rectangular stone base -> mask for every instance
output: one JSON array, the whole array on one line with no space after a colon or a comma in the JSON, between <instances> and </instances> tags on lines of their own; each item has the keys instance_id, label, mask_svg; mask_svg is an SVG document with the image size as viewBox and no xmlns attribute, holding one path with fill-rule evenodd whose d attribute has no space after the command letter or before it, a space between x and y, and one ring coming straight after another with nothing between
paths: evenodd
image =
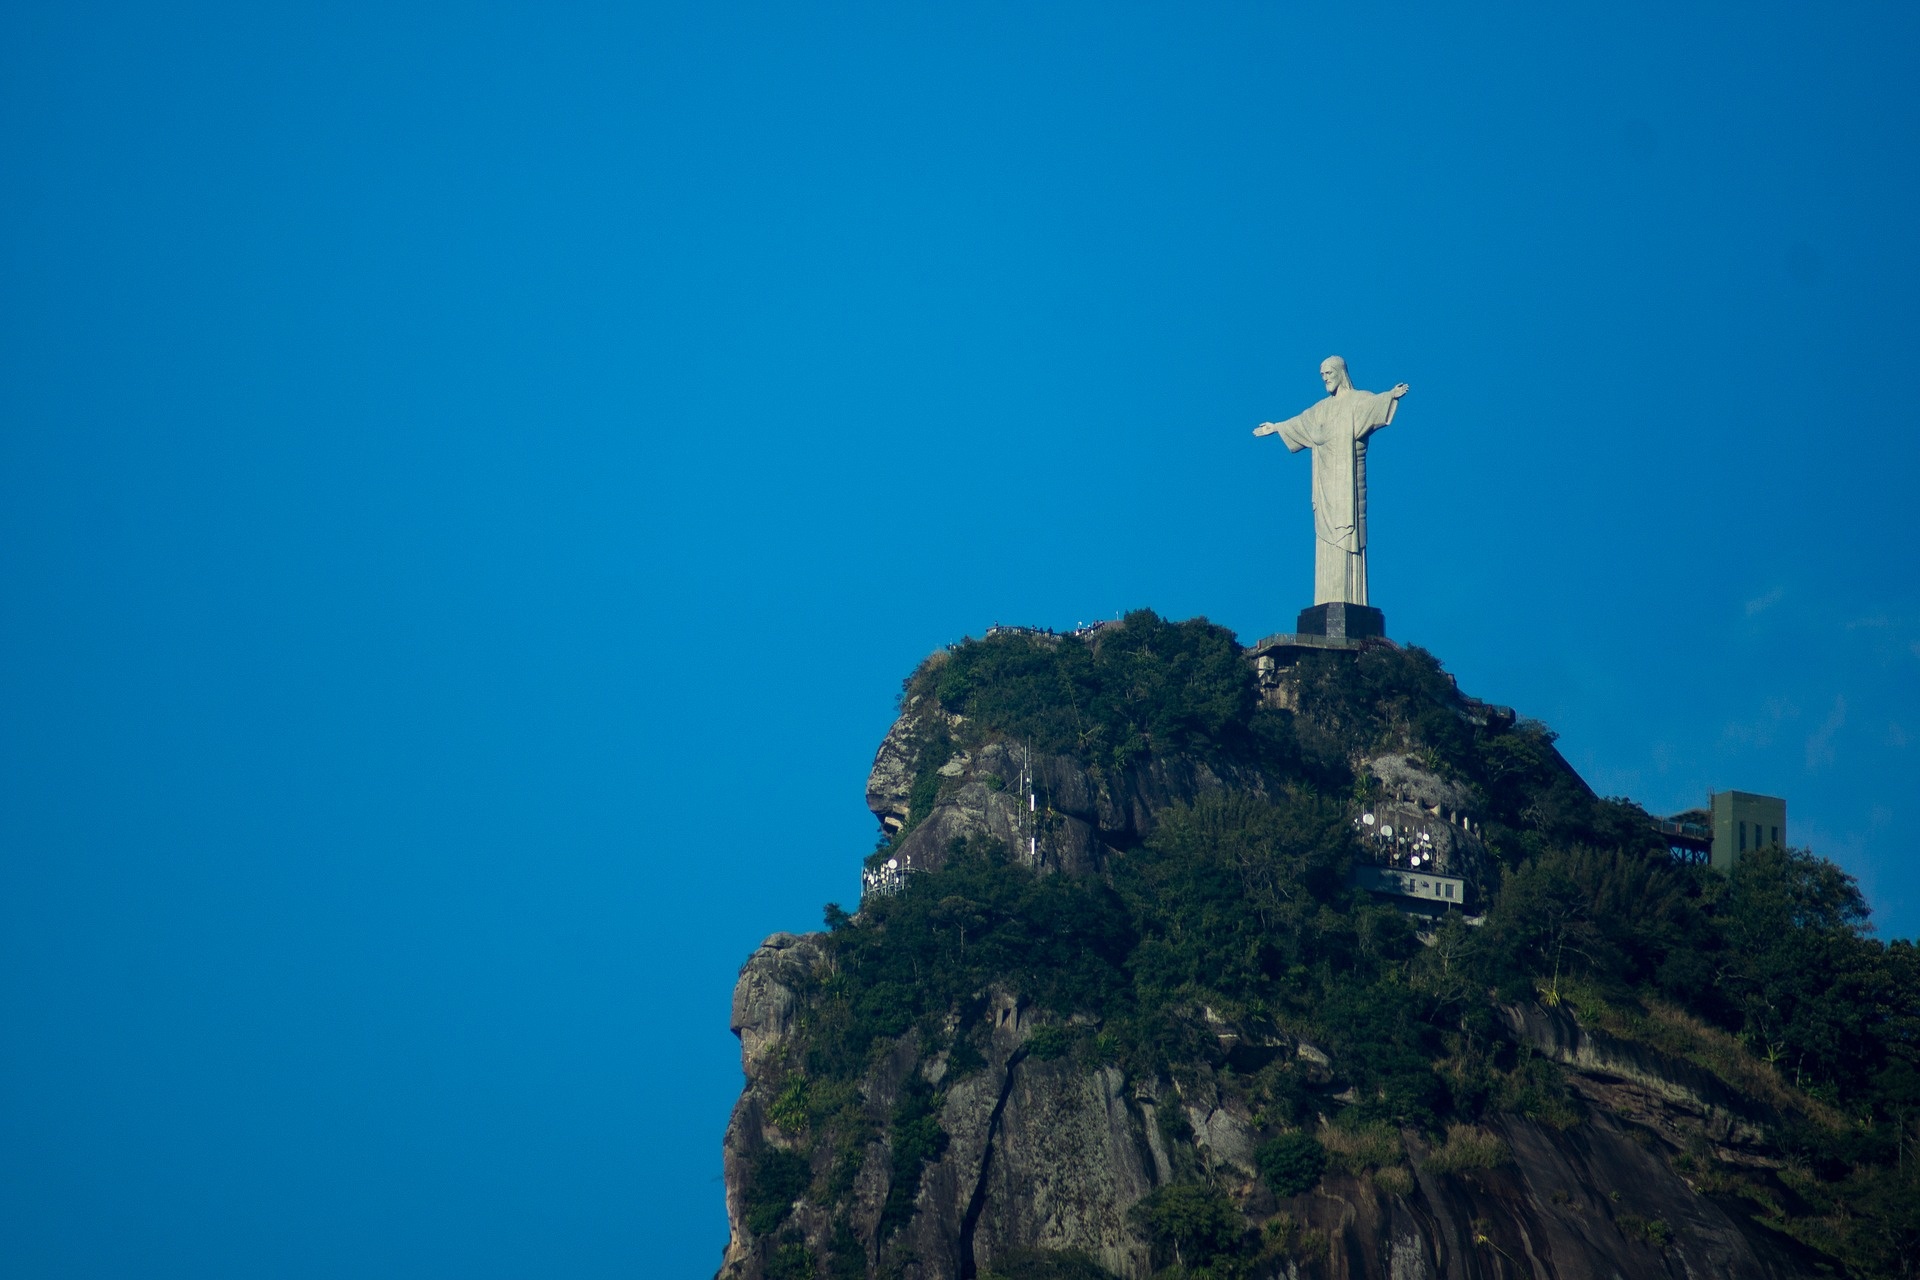
<instances>
[{"instance_id":1,"label":"rectangular stone base","mask_svg":"<svg viewBox=\"0 0 1920 1280\"><path fill-rule=\"evenodd\" d=\"M1334 639L1356 639L1385 636L1384 615L1380 610L1367 606L1348 603L1326 603L1302 610L1298 618L1297 629L1300 634L1323 636Z\"/></svg>"}]
</instances>

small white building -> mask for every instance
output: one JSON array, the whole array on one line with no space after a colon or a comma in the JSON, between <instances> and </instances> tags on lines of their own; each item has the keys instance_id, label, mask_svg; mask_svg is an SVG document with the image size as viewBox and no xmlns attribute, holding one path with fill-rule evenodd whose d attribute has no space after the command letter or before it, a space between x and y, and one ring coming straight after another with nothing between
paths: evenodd
<instances>
[{"instance_id":1,"label":"small white building","mask_svg":"<svg viewBox=\"0 0 1920 1280\"><path fill-rule=\"evenodd\" d=\"M1465 881L1458 877L1388 866L1360 864L1354 868L1354 884L1365 889L1433 902L1446 906L1465 906Z\"/></svg>"}]
</instances>

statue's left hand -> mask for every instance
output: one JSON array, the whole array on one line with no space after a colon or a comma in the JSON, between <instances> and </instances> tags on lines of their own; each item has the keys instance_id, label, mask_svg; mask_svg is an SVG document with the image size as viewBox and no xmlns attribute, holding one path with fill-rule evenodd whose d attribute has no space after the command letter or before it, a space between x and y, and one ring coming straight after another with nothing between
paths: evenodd
<instances>
[{"instance_id":1,"label":"statue's left hand","mask_svg":"<svg viewBox=\"0 0 1920 1280\"><path fill-rule=\"evenodd\" d=\"M1394 386L1388 393L1392 398L1397 399L1403 396L1409 391L1409 385L1403 382Z\"/></svg>"}]
</instances>

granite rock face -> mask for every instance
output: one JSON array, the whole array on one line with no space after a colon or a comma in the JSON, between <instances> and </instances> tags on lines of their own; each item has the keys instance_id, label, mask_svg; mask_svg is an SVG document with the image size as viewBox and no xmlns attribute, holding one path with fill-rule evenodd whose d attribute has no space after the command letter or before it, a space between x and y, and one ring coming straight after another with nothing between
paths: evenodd
<instances>
[{"instance_id":1,"label":"granite rock face","mask_svg":"<svg viewBox=\"0 0 1920 1280\"><path fill-rule=\"evenodd\" d=\"M1687 1186L1625 1125L1602 1112L1565 1133L1517 1117L1503 1117L1490 1125L1511 1155L1496 1169L1435 1175L1421 1167L1426 1147L1417 1134L1404 1135L1413 1156L1414 1186L1410 1192L1390 1195L1366 1177L1330 1176L1314 1192L1281 1204L1330 1242L1324 1256L1298 1264L1297 1275L1341 1280L1381 1277L1433 1280L1529 1276L1545 1280L1610 1280L1647 1277L1723 1277L1762 1280L1829 1274L1787 1240L1762 1232Z\"/></svg>"},{"instance_id":2,"label":"granite rock face","mask_svg":"<svg viewBox=\"0 0 1920 1280\"><path fill-rule=\"evenodd\" d=\"M938 869L952 840L976 835L993 838L1042 869L1078 874L1098 874L1113 854L1137 843L1151 827L1156 813L1176 803L1190 803L1202 794L1230 789L1266 794L1273 782L1260 774L1183 756L1152 756L1124 771L1098 771L1068 756L1031 753L1018 742L992 740L968 750L954 749L932 773L938 780L932 810L897 842L891 853L909 870ZM867 804L886 832L899 832L908 820L915 776L922 768L929 728L958 728L962 718L925 710L917 699L900 716L878 750L867 785Z\"/></svg>"},{"instance_id":3,"label":"granite rock face","mask_svg":"<svg viewBox=\"0 0 1920 1280\"><path fill-rule=\"evenodd\" d=\"M816 936L775 933L764 941L742 969L733 998L730 1029L742 1042L743 1067L751 1074L756 1063L780 1045L792 1029L797 1006L796 988L802 987L821 957Z\"/></svg>"},{"instance_id":4,"label":"granite rock face","mask_svg":"<svg viewBox=\"0 0 1920 1280\"><path fill-rule=\"evenodd\" d=\"M852 1225L873 1267L920 1280L976 1276L1013 1250L1032 1247L1080 1251L1122 1277L1148 1275L1146 1246L1128 1226L1127 1210L1171 1174L1151 1099L1129 1090L1118 1068L1084 1069L1067 1060L1042 1060L1027 1051L1037 1020L1013 995L996 991L988 1009L992 1030L986 1064L948 1085L938 1117L945 1150L922 1171L912 1217L894 1236L878 1239L891 1164L889 1143L877 1139L867 1155ZM791 966L814 954L810 940L775 934L743 968L733 1001L748 1081L726 1132L725 1155L731 1237L720 1276L748 1280L766 1276L766 1252L747 1231L741 1193L753 1160L764 1148L788 1141L769 1116L783 1077L780 1027L791 1027ZM862 1086L874 1115L888 1114L913 1076L939 1084L948 1068L943 1055L925 1056L910 1033L872 1070ZM1203 1129L1245 1163L1251 1158L1247 1119L1208 1105L1201 1110ZM801 1218L807 1242L824 1251L831 1246L830 1224ZM1172 1105L1179 1105L1177 1091L1160 1081Z\"/></svg>"},{"instance_id":5,"label":"granite rock face","mask_svg":"<svg viewBox=\"0 0 1920 1280\"><path fill-rule=\"evenodd\" d=\"M1260 1276L1465 1280L1484 1277L1589 1280L1648 1277L1796 1277L1833 1274L1797 1244L1758 1225L1748 1211L1689 1185L1672 1156L1707 1149L1723 1162L1778 1168L1764 1134L1780 1118L1697 1067L1581 1025L1569 1011L1528 1004L1500 1011L1511 1042L1556 1064L1586 1109L1562 1128L1508 1114L1485 1121L1506 1155L1490 1167L1442 1169L1419 1132L1401 1133L1402 1164L1380 1174L1331 1173L1307 1194L1277 1199L1256 1172L1262 1125L1204 1063L1178 1065L1169 1078L1128 1079L1120 1069L1047 1050L1062 1025L1004 988L982 994L987 1031L977 1060L959 1066L916 1031L875 1046L856 1091L869 1127L855 1176L834 1214L799 1199L774 1233L753 1231L748 1190L768 1151L804 1153L817 1186L830 1177L833 1153L810 1150L778 1116L803 1045L809 996L834 977L823 935L771 935L741 969L731 1011L746 1080L723 1141L730 1237L721 1280L776 1280L791 1274L971 1280L1034 1248L1079 1254L1124 1280L1148 1280L1153 1260L1128 1211L1159 1187L1201 1178L1225 1190L1252 1221L1289 1221L1293 1244L1261 1265ZM1149 755L1127 770L1107 770L974 731L923 697L908 702L876 754L865 798L892 842L899 877L939 868L955 838L989 836L1046 873L1098 876L1142 841L1165 809L1220 790L1275 794L1285 780L1184 755ZM1355 759L1361 787L1351 814L1359 840L1389 824L1433 856L1439 869L1485 881L1479 795L1404 753ZM1291 1060L1323 1082L1339 1079L1342 1064L1323 1047L1208 1009L1199 1012L1224 1051ZM911 1096L937 1098L938 1149L900 1191L901 1106ZM1269 706L1298 706L1284 675L1261 669Z\"/></svg>"},{"instance_id":6,"label":"granite rock face","mask_svg":"<svg viewBox=\"0 0 1920 1280\"><path fill-rule=\"evenodd\" d=\"M1565 1130L1510 1115L1488 1121L1509 1154L1494 1168L1432 1173L1427 1142L1411 1129L1401 1135L1413 1177L1404 1191L1371 1177L1332 1174L1310 1193L1276 1201L1255 1176L1253 1122L1198 1078L1129 1084L1118 1069L1038 1059L1028 1049L1040 1021L1011 994L998 992L988 1062L948 1088L938 1122L947 1146L921 1175L912 1216L891 1239L878 1238L891 1155L884 1135L869 1150L852 1225L869 1271L914 1280L966 1280L994 1270L995 1260L1035 1247L1081 1253L1125 1280L1146 1280L1152 1273L1146 1246L1128 1222L1128 1209L1183 1170L1203 1168L1253 1209L1290 1214L1306 1244L1281 1273L1295 1278L1441 1280L1524 1276L1547 1280L1616 1280L1621 1277L1733 1277L1769 1280L1828 1274L1810 1254L1690 1186L1659 1153L1702 1132L1745 1160L1768 1161L1758 1129L1696 1069L1594 1035L1563 1011L1509 1009L1516 1035L1567 1062L1577 1089L1596 1103L1582 1122ZM720 1274L723 1280L759 1280L768 1275L766 1247L746 1230L738 1191L756 1153L786 1140L768 1116L781 1080L779 1049L792 1020L794 967L819 959L811 939L775 934L743 968L733 1006L748 1079L725 1138L728 1206L733 1233ZM863 1086L875 1115L886 1115L913 1074L938 1081L946 1063L922 1056L909 1035L873 1068ZM822 1253L831 1246L831 1224L801 1208L797 1234ZM1170 1133L1159 1112L1177 1107L1186 1123ZM1615 1105L1624 1086L1639 1105ZM1326 1055L1302 1044L1302 1057Z\"/></svg>"}]
</instances>

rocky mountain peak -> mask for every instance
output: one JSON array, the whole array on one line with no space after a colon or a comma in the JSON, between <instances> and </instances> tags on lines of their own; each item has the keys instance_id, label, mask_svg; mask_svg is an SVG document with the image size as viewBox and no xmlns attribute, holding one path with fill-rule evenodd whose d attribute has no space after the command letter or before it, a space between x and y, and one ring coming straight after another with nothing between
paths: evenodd
<instances>
[{"instance_id":1,"label":"rocky mountain peak","mask_svg":"<svg viewBox=\"0 0 1920 1280\"><path fill-rule=\"evenodd\" d=\"M1462 695L1429 654L1380 642L1321 652L1242 647L1221 628L1139 613L1080 637L1002 630L938 653L910 675L866 788L881 833L856 912L829 906L824 933L770 936L743 967L732 1008L747 1080L724 1143L731 1238L720 1275L729 1279L886 1276L922 1280L1160 1277L1899 1275L1919 1248L1920 969L1910 946L1872 940L1850 881L1812 855L1785 851L1728 877L1672 862L1645 812L1587 789L1541 727ZM1441 877L1462 896L1421 899L1394 877Z\"/></svg>"}]
</instances>

